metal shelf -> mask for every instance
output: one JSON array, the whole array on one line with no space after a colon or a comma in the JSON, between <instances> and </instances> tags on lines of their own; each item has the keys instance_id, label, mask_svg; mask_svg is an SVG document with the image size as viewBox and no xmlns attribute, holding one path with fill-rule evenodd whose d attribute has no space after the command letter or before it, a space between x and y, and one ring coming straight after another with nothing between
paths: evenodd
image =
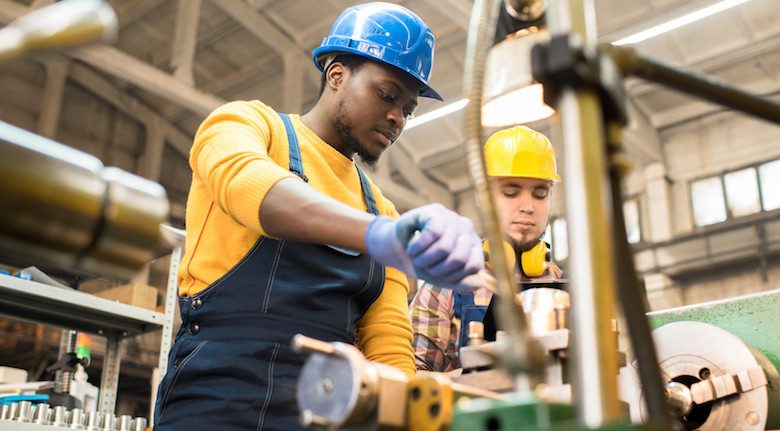
<instances>
[{"instance_id":1,"label":"metal shelf","mask_svg":"<svg viewBox=\"0 0 780 431\"><path fill-rule=\"evenodd\" d=\"M62 327L66 329L98 334L106 337L106 347L101 378L98 410L102 413L114 413L115 409L123 338L162 329L162 338L160 352L160 375L164 374L166 361L170 351L177 292L177 273L185 236L184 231L168 226L162 226L167 239L176 245L172 251L164 314L102 298L67 288L53 286L0 274L0 315L22 320ZM28 423L12 422L18 430L36 430L53 429L52 427ZM0 421L0 430L8 429L6 421ZM158 381L152 387L156 388Z\"/></svg>"},{"instance_id":2,"label":"metal shelf","mask_svg":"<svg viewBox=\"0 0 780 431\"><path fill-rule=\"evenodd\" d=\"M5 275L0 275L0 314L14 318L47 324L107 336L126 337L161 329L166 321L164 314L102 298L86 293L60 287L52 286Z\"/></svg>"}]
</instances>

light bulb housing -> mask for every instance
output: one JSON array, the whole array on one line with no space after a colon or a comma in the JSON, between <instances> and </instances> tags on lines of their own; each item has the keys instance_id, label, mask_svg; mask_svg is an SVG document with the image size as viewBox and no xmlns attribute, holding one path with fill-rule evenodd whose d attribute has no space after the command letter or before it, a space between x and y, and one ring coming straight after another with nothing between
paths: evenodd
<instances>
[{"instance_id":1,"label":"light bulb housing","mask_svg":"<svg viewBox=\"0 0 780 431\"><path fill-rule=\"evenodd\" d=\"M542 86L533 78L530 61L532 48L535 44L548 42L550 37L547 31L533 27L518 31L493 47L488 55L485 76L485 85L483 93L482 122L484 127L500 127L537 121L552 116L555 112L552 108L544 103ZM517 61L517 59L529 59L529 61Z\"/></svg>"}]
</instances>

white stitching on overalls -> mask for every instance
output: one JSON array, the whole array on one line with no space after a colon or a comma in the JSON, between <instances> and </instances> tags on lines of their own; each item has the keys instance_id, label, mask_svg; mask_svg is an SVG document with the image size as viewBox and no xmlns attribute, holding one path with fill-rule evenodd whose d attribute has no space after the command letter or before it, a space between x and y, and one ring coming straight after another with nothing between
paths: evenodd
<instances>
[{"instance_id":1,"label":"white stitching on overalls","mask_svg":"<svg viewBox=\"0 0 780 431\"><path fill-rule=\"evenodd\" d=\"M164 398L161 398L160 404L161 410L157 421L159 422L162 420L163 416L167 409L168 400L178 379L187 363L210 341L208 340L204 340L199 343L185 358L175 369L175 374L164 394Z\"/></svg>"},{"instance_id":2,"label":"white stitching on overalls","mask_svg":"<svg viewBox=\"0 0 780 431\"><path fill-rule=\"evenodd\" d=\"M264 420L267 410L268 406L273 395L273 371L276 357L280 348L280 343L274 343L274 349L272 353L271 358L269 362L268 375L268 386L265 399L264 404L261 410L256 431L262 431L264 424Z\"/></svg>"},{"instance_id":3,"label":"white stitching on overalls","mask_svg":"<svg viewBox=\"0 0 780 431\"><path fill-rule=\"evenodd\" d=\"M267 313L274 280L281 254L282 249L285 241L279 241L275 257L271 267L271 271L269 275L269 279L266 288L266 290L262 308L261 309L261 313Z\"/></svg>"}]
</instances>

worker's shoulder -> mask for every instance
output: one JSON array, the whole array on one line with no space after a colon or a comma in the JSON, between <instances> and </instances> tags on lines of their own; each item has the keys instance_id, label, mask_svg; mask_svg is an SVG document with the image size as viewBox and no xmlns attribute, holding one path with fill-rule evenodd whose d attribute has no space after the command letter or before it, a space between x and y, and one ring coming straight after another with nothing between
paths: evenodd
<instances>
[{"instance_id":1,"label":"worker's shoulder","mask_svg":"<svg viewBox=\"0 0 780 431\"><path fill-rule=\"evenodd\" d=\"M264 118L266 121L281 122L278 113L268 105L259 100L236 100L225 103L214 110L210 115L231 114L260 118Z\"/></svg>"}]
</instances>

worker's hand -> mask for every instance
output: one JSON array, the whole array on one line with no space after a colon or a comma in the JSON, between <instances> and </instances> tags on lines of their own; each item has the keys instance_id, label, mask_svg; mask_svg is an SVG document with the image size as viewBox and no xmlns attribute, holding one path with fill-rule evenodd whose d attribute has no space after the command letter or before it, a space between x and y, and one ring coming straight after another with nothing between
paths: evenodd
<instances>
[{"instance_id":1,"label":"worker's hand","mask_svg":"<svg viewBox=\"0 0 780 431\"><path fill-rule=\"evenodd\" d=\"M380 263L398 268L405 272L438 286L452 288L458 290L472 290L485 283L477 273L484 268L484 259L480 238L476 233L470 220L455 213L438 204L431 204L408 211L397 220L382 216L378 217L371 222L366 233L366 246L370 255Z\"/></svg>"}]
</instances>

